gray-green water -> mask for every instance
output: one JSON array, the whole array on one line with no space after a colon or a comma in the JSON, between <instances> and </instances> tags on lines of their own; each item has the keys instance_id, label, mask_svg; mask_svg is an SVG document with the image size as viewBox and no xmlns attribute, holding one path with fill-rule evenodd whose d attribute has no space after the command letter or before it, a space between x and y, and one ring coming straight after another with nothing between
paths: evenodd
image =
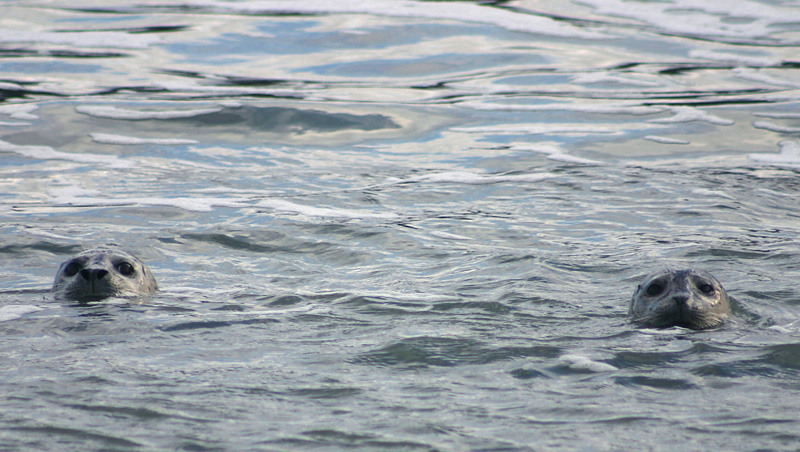
<instances>
[{"instance_id":1,"label":"gray-green water","mask_svg":"<svg viewBox=\"0 0 800 452\"><path fill-rule=\"evenodd\" d=\"M619 2L615 0L494 2L117 2L0 1L0 376L0 450L257 450L484 451L615 450L795 450L800 448L800 238L800 6L791 2ZM643 275L665 265L703 268L718 277L736 303L734 321L713 331L640 329L626 322L627 302ZM55 300L48 291L59 263L84 248L113 243L142 257L155 273L162 291L139 303L119 299L85 305Z\"/></svg>"}]
</instances>

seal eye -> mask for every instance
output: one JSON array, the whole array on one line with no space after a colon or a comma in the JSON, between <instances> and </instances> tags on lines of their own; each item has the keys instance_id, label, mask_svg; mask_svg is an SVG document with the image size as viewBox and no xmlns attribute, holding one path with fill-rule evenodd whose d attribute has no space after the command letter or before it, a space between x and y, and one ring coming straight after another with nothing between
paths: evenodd
<instances>
[{"instance_id":1,"label":"seal eye","mask_svg":"<svg viewBox=\"0 0 800 452\"><path fill-rule=\"evenodd\" d=\"M135 272L134 267L128 262L122 262L117 265L117 268L120 273L125 276L132 276Z\"/></svg>"},{"instance_id":2,"label":"seal eye","mask_svg":"<svg viewBox=\"0 0 800 452\"><path fill-rule=\"evenodd\" d=\"M715 292L715 291L714 287L710 284L705 283L698 286L699 290L703 293L707 295L709 295Z\"/></svg>"},{"instance_id":3,"label":"seal eye","mask_svg":"<svg viewBox=\"0 0 800 452\"><path fill-rule=\"evenodd\" d=\"M656 296L660 294L664 291L664 287L662 284L655 282L657 283L653 283L647 287L646 292L648 296Z\"/></svg>"},{"instance_id":4,"label":"seal eye","mask_svg":"<svg viewBox=\"0 0 800 452\"><path fill-rule=\"evenodd\" d=\"M68 277L71 277L75 275L80 271L81 267L81 266L78 262L74 261L71 261L64 269L64 275Z\"/></svg>"}]
</instances>

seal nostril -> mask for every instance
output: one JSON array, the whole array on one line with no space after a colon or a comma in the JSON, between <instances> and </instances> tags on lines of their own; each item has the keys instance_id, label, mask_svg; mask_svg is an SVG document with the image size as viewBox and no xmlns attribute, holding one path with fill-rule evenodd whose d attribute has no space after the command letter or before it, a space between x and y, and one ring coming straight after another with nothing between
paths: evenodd
<instances>
[{"instance_id":1,"label":"seal nostril","mask_svg":"<svg viewBox=\"0 0 800 452\"><path fill-rule=\"evenodd\" d=\"M673 301L678 305L686 305L689 299L689 296L684 294L680 294L673 296Z\"/></svg>"},{"instance_id":2,"label":"seal nostril","mask_svg":"<svg viewBox=\"0 0 800 452\"><path fill-rule=\"evenodd\" d=\"M79 272L82 277L88 281L90 281L93 279L100 280L108 274L108 271L104 269L83 269Z\"/></svg>"}]
</instances>

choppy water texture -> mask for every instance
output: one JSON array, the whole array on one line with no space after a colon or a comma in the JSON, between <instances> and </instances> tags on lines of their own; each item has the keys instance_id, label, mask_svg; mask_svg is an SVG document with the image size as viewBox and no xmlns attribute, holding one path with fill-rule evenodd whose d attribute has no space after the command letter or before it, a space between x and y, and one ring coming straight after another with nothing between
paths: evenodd
<instances>
[{"instance_id":1,"label":"choppy water texture","mask_svg":"<svg viewBox=\"0 0 800 452\"><path fill-rule=\"evenodd\" d=\"M0 1L0 196L2 272L0 276L0 450L352 450L397 451L524 450L796 450L800 445L800 143L800 5L786 1L632 1L608 0L476 2L356 1L18 1ZM735 320L714 331L646 330L626 323L627 302L643 275L664 265L707 269L725 285L735 303ZM59 263L86 247L115 244L142 257L155 273L162 291L139 303L121 299L83 305L55 300L48 291Z\"/></svg>"}]
</instances>

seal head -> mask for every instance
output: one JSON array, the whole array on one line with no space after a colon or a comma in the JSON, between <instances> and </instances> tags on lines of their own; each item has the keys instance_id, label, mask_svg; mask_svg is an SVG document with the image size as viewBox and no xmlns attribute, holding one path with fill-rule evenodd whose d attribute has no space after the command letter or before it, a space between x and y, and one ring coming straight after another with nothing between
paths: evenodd
<instances>
[{"instance_id":1,"label":"seal head","mask_svg":"<svg viewBox=\"0 0 800 452\"><path fill-rule=\"evenodd\" d=\"M629 309L629 319L643 326L661 328L673 326L679 326L696 330L716 327L722 324L731 312L729 299L725 290L717 279L703 270L667 270L658 271L648 275L635 291Z\"/></svg>"},{"instance_id":2,"label":"seal head","mask_svg":"<svg viewBox=\"0 0 800 452\"><path fill-rule=\"evenodd\" d=\"M70 299L80 301L95 301L110 297L133 297L153 292L158 289L157 283L148 267L139 259L125 252L119 250L100 248L83 252L61 264L54 281L53 290L58 298Z\"/></svg>"}]
</instances>

